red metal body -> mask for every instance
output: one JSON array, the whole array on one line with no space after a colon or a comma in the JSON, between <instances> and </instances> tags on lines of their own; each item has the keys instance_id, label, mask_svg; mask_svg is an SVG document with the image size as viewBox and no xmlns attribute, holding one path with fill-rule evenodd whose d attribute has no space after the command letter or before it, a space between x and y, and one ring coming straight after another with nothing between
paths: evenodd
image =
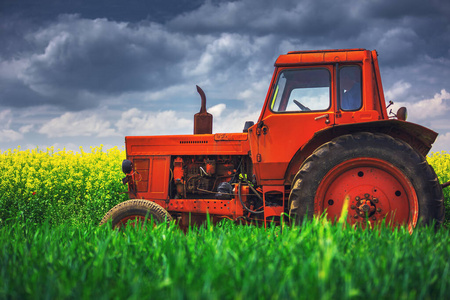
<instances>
[{"instance_id":1,"label":"red metal body","mask_svg":"<svg viewBox=\"0 0 450 300\"><path fill-rule=\"evenodd\" d=\"M437 135L431 130L405 121L388 119L376 52L362 49L291 52L277 59L273 76L259 119L247 132L162 136L126 136L127 159L133 162L134 173L128 176L130 198L150 200L160 205L183 224L202 222L208 213L215 220L222 218L247 218L266 222L269 217L279 217L284 212L288 212L288 199L292 180L303 161L319 146L340 135L361 131L382 132L403 140L424 154L428 152ZM362 103L354 109L343 109L344 97L341 86L344 79L341 74L355 70L359 72ZM202 109L196 118L201 118L201 124L194 124L195 133L209 132L210 115L204 110L206 99L202 94ZM309 108L297 103L301 109L290 103L297 101L292 97L305 98L306 93L312 98L320 99L318 108ZM393 174L394 180L400 185L407 184L402 176ZM345 171L332 173L327 180L334 180ZM375 212L379 206L369 205L369 209L375 209L374 217L381 218L382 214ZM360 210L366 209L363 202L352 203ZM384 174L392 171L382 168L376 171ZM316 207L322 210L328 207L322 203ZM351 185L351 178L344 176L347 184ZM225 192L219 192L221 186L229 189ZM407 206L413 205L403 198ZM372 165L376 168L377 162L373 161ZM325 195L329 190L321 190Z\"/></svg>"}]
</instances>

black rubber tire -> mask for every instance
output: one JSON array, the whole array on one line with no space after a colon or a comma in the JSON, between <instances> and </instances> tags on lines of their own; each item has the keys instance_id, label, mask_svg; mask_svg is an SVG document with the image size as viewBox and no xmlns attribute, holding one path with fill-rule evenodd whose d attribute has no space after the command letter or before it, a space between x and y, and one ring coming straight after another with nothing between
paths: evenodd
<instances>
[{"instance_id":1,"label":"black rubber tire","mask_svg":"<svg viewBox=\"0 0 450 300\"><path fill-rule=\"evenodd\" d=\"M332 168L348 160L360 157L368 157L382 160L393 165L405 175L412 184L417 195L418 207L418 225L427 225L433 222L438 226L444 222L444 203L442 189L435 172L422 155L405 142L384 134L362 132L338 137L324 144L318 148L304 161L294 179L289 199L289 209L291 218L298 224L302 222L305 217L312 218L314 211L314 200L321 181Z\"/></svg>"},{"instance_id":2,"label":"black rubber tire","mask_svg":"<svg viewBox=\"0 0 450 300\"><path fill-rule=\"evenodd\" d=\"M108 211L100 222L100 226L106 223L112 218L112 227L115 228L120 226L122 221L133 216L142 217L148 220L154 219L152 221L158 224L165 222L169 222L173 219L168 212L161 206L151 201L142 199L131 199L118 204Z\"/></svg>"}]
</instances>

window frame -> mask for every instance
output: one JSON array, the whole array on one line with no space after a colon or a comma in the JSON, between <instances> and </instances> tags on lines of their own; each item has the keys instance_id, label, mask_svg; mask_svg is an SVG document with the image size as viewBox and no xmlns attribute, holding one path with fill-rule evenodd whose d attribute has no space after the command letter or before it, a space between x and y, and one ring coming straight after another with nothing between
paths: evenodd
<instances>
[{"instance_id":1,"label":"window frame","mask_svg":"<svg viewBox=\"0 0 450 300\"><path fill-rule=\"evenodd\" d=\"M339 110L341 110L344 112L353 112L361 110L363 107L363 83L362 79L363 75L363 71L361 65L357 64L346 64L344 65L340 65L338 68L338 77L339 79L338 83L339 103L338 108L339 106ZM354 109L345 109L342 107L343 93L341 96L341 73L342 69L347 68L349 67L357 67L359 70L359 74L360 94L361 96L360 101L360 105L358 108Z\"/></svg>"},{"instance_id":2,"label":"window frame","mask_svg":"<svg viewBox=\"0 0 450 300\"><path fill-rule=\"evenodd\" d=\"M333 74L331 68L333 67L323 66L318 67L307 67L301 68L297 67L293 68L287 68L283 69L278 72L276 80L271 92L270 96L269 107L270 112L277 114L285 114L312 113L329 111L332 107L333 91ZM273 108L275 104L276 99L274 99L280 91L278 89L279 84L281 77L283 73L288 72L302 71L303 72L310 71L312 70L325 70L328 75L328 105L326 108L318 110L304 110L300 110L278 111ZM291 89L289 93L290 98L291 93L296 89ZM286 83L283 91L283 95L286 91ZM284 95L280 96L284 98Z\"/></svg>"}]
</instances>

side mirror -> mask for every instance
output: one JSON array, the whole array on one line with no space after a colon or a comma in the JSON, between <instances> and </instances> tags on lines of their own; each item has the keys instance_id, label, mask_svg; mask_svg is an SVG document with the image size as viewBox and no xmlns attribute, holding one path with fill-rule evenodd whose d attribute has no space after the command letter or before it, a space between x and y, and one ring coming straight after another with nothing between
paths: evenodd
<instances>
[{"instance_id":1,"label":"side mirror","mask_svg":"<svg viewBox=\"0 0 450 300\"><path fill-rule=\"evenodd\" d=\"M396 115L399 120L406 121L407 117L407 111L406 107L400 107L398 110Z\"/></svg>"}]
</instances>

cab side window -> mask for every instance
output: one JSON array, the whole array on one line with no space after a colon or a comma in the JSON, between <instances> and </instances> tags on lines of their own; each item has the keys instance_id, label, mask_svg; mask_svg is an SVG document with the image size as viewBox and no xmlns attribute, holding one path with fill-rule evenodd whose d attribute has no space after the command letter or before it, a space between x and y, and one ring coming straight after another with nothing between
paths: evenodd
<instances>
[{"instance_id":1,"label":"cab side window","mask_svg":"<svg viewBox=\"0 0 450 300\"><path fill-rule=\"evenodd\" d=\"M359 66L345 66L339 69L340 82L339 80L340 88L339 87L341 103L340 107L342 110L346 110L351 111L360 109L362 105L361 70Z\"/></svg>"},{"instance_id":2,"label":"cab side window","mask_svg":"<svg viewBox=\"0 0 450 300\"><path fill-rule=\"evenodd\" d=\"M318 68L314 69L303 69L285 70L281 72L278 78L277 85L272 96L271 110L275 112L302 112L327 110L330 106L331 84L331 76L329 70L324 68Z\"/></svg>"}]
</instances>

